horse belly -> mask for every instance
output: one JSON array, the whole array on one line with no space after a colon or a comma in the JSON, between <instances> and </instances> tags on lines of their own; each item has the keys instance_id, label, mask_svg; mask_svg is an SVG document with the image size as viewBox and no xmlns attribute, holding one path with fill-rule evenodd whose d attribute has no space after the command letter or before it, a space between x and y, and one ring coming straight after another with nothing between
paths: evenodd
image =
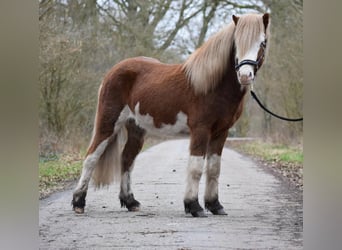
<instances>
[{"instance_id":1,"label":"horse belly","mask_svg":"<svg viewBox=\"0 0 342 250\"><path fill-rule=\"evenodd\" d=\"M134 112L130 112L129 117L135 119L136 124L140 127L146 130L147 134L153 135L156 136L172 136L176 135L187 134L189 133L189 129L187 125L187 115L181 111L177 114L175 123L171 124L163 123L158 127L155 126L154 117L147 113L148 114L141 114L139 111L139 103L137 103L135 107Z\"/></svg>"}]
</instances>

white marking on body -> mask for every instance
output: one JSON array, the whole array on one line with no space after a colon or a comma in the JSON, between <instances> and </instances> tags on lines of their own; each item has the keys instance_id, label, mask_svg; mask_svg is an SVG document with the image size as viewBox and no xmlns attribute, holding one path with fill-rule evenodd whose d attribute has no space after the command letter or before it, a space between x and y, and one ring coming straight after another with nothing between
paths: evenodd
<instances>
[{"instance_id":1,"label":"white marking on body","mask_svg":"<svg viewBox=\"0 0 342 250\"><path fill-rule=\"evenodd\" d=\"M108 138L98 145L95 151L87 156L83 163L82 173L76 188L75 191L86 191L88 187L89 182L92 175L92 173L99 159L105 150L107 146L108 142Z\"/></svg>"},{"instance_id":2,"label":"white marking on body","mask_svg":"<svg viewBox=\"0 0 342 250\"><path fill-rule=\"evenodd\" d=\"M200 179L203 171L204 161L204 160L203 156L190 156L189 158L187 170L187 180L185 194L185 200L193 200L198 198L198 192Z\"/></svg>"},{"instance_id":3,"label":"white marking on body","mask_svg":"<svg viewBox=\"0 0 342 250\"><path fill-rule=\"evenodd\" d=\"M238 47L236 51L239 59L239 63L244 60L251 60L256 61L257 59L258 52L260 48L260 44L265 40L265 34L264 33L260 34L259 38L253 45L248 52L244 55L240 55L240 52ZM252 73L253 78L254 76L254 67L250 65L244 65L240 67L239 71L240 75L249 75L249 73Z\"/></svg>"},{"instance_id":4,"label":"white marking on body","mask_svg":"<svg viewBox=\"0 0 342 250\"><path fill-rule=\"evenodd\" d=\"M126 105L121 112L115 124L114 129L114 134L117 134L121 127L122 128L124 126L126 121L131 113L132 113L128 106Z\"/></svg>"},{"instance_id":5,"label":"white marking on body","mask_svg":"<svg viewBox=\"0 0 342 250\"><path fill-rule=\"evenodd\" d=\"M154 118L149 114L142 115L140 112L140 103L138 102L135 106L134 110L134 114L132 111L129 116L134 118L136 122L136 124L140 126L141 128L145 129L148 134L160 136L171 135L176 135L182 133L188 133L189 129L187 125L187 115L181 111L177 114L176 122L173 124L162 124L160 128L155 127L154 122Z\"/></svg>"},{"instance_id":6,"label":"white marking on body","mask_svg":"<svg viewBox=\"0 0 342 250\"><path fill-rule=\"evenodd\" d=\"M211 201L216 198L218 197L218 181L220 173L221 158L218 154L214 154L212 155L207 157L206 160L206 179L205 196L205 200L207 201Z\"/></svg>"}]
</instances>

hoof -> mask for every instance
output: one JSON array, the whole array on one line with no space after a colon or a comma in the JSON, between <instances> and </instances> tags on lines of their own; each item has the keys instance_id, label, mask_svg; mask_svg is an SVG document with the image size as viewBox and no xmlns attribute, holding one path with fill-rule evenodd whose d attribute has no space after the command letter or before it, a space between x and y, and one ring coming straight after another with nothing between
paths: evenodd
<instances>
[{"instance_id":1,"label":"hoof","mask_svg":"<svg viewBox=\"0 0 342 250\"><path fill-rule=\"evenodd\" d=\"M84 208L74 207L74 210L76 214L83 214L84 212Z\"/></svg>"},{"instance_id":2,"label":"hoof","mask_svg":"<svg viewBox=\"0 0 342 250\"><path fill-rule=\"evenodd\" d=\"M134 196L133 194L129 194L131 195L125 197L120 195L119 197L121 205L121 207L126 207L128 210L129 211L135 212L140 210L140 205L139 201L135 200Z\"/></svg>"},{"instance_id":3,"label":"hoof","mask_svg":"<svg viewBox=\"0 0 342 250\"><path fill-rule=\"evenodd\" d=\"M85 203L86 192L83 192L79 193L75 193L73 194L73 198L71 203L76 214L83 214L86 201Z\"/></svg>"},{"instance_id":4,"label":"hoof","mask_svg":"<svg viewBox=\"0 0 342 250\"><path fill-rule=\"evenodd\" d=\"M136 212L140 211L140 206L135 206L127 208L128 210L128 211L132 212Z\"/></svg>"},{"instance_id":5,"label":"hoof","mask_svg":"<svg viewBox=\"0 0 342 250\"><path fill-rule=\"evenodd\" d=\"M200 205L198 201L198 199L196 199L192 201L186 200L184 200L185 213L192 213L190 214L194 217L207 217L207 216L203 209Z\"/></svg>"},{"instance_id":6,"label":"hoof","mask_svg":"<svg viewBox=\"0 0 342 250\"><path fill-rule=\"evenodd\" d=\"M227 215L227 214L222 207L221 209L217 210L215 210L211 211L213 215Z\"/></svg>"},{"instance_id":7,"label":"hoof","mask_svg":"<svg viewBox=\"0 0 342 250\"><path fill-rule=\"evenodd\" d=\"M191 215L194 217L200 217L205 218L203 217L208 217L204 210L200 210L202 211L192 212L191 211Z\"/></svg>"},{"instance_id":8,"label":"hoof","mask_svg":"<svg viewBox=\"0 0 342 250\"><path fill-rule=\"evenodd\" d=\"M225 212L223 207L218 200L219 199L215 199L214 201L209 202L205 202L205 208L210 211L213 215L227 215L227 213Z\"/></svg>"}]
</instances>

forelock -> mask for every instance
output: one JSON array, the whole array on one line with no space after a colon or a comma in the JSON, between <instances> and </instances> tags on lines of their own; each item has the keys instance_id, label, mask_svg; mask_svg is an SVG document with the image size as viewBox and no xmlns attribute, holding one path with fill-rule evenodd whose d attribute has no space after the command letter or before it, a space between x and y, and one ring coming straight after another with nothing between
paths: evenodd
<instances>
[{"instance_id":1,"label":"forelock","mask_svg":"<svg viewBox=\"0 0 342 250\"><path fill-rule=\"evenodd\" d=\"M258 14L251 14L247 15L242 15L239 19L238 23L237 23L234 36L235 38L235 46L239 48L240 54L241 55L245 55L255 42L259 40L261 34L265 32L265 28L263 22L262 15Z\"/></svg>"}]
</instances>

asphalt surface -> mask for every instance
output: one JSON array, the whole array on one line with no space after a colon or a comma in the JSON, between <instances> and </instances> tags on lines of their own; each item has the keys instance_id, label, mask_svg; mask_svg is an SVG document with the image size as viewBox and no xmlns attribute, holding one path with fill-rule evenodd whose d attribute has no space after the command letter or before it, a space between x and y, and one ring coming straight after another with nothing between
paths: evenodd
<instances>
[{"instance_id":1,"label":"asphalt surface","mask_svg":"<svg viewBox=\"0 0 342 250\"><path fill-rule=\"evenodd\" d=\"M95 191L93 187L89 188L86 202L85 213L77 216L71 209L72 190L56 193L45 199L40 201L39 220L40 249L187 249L303 249L303 227L302 194L256 164L251 160L227 148L223 150L219 191L220 200L229 216L215 216L208 213L208 218L194 218L184 213L183 198L185 187L185 177L188 154L188 140L170 140L150 148L139 155L136 162L132 177L132 187L136 198L141 204L141 210L137 212L128 212L121 206L118 198L119 190L119 184L114 184L109 187ZM203 207L204 178L201 178L199 200Z\"/></svg>"}]
</instances>

